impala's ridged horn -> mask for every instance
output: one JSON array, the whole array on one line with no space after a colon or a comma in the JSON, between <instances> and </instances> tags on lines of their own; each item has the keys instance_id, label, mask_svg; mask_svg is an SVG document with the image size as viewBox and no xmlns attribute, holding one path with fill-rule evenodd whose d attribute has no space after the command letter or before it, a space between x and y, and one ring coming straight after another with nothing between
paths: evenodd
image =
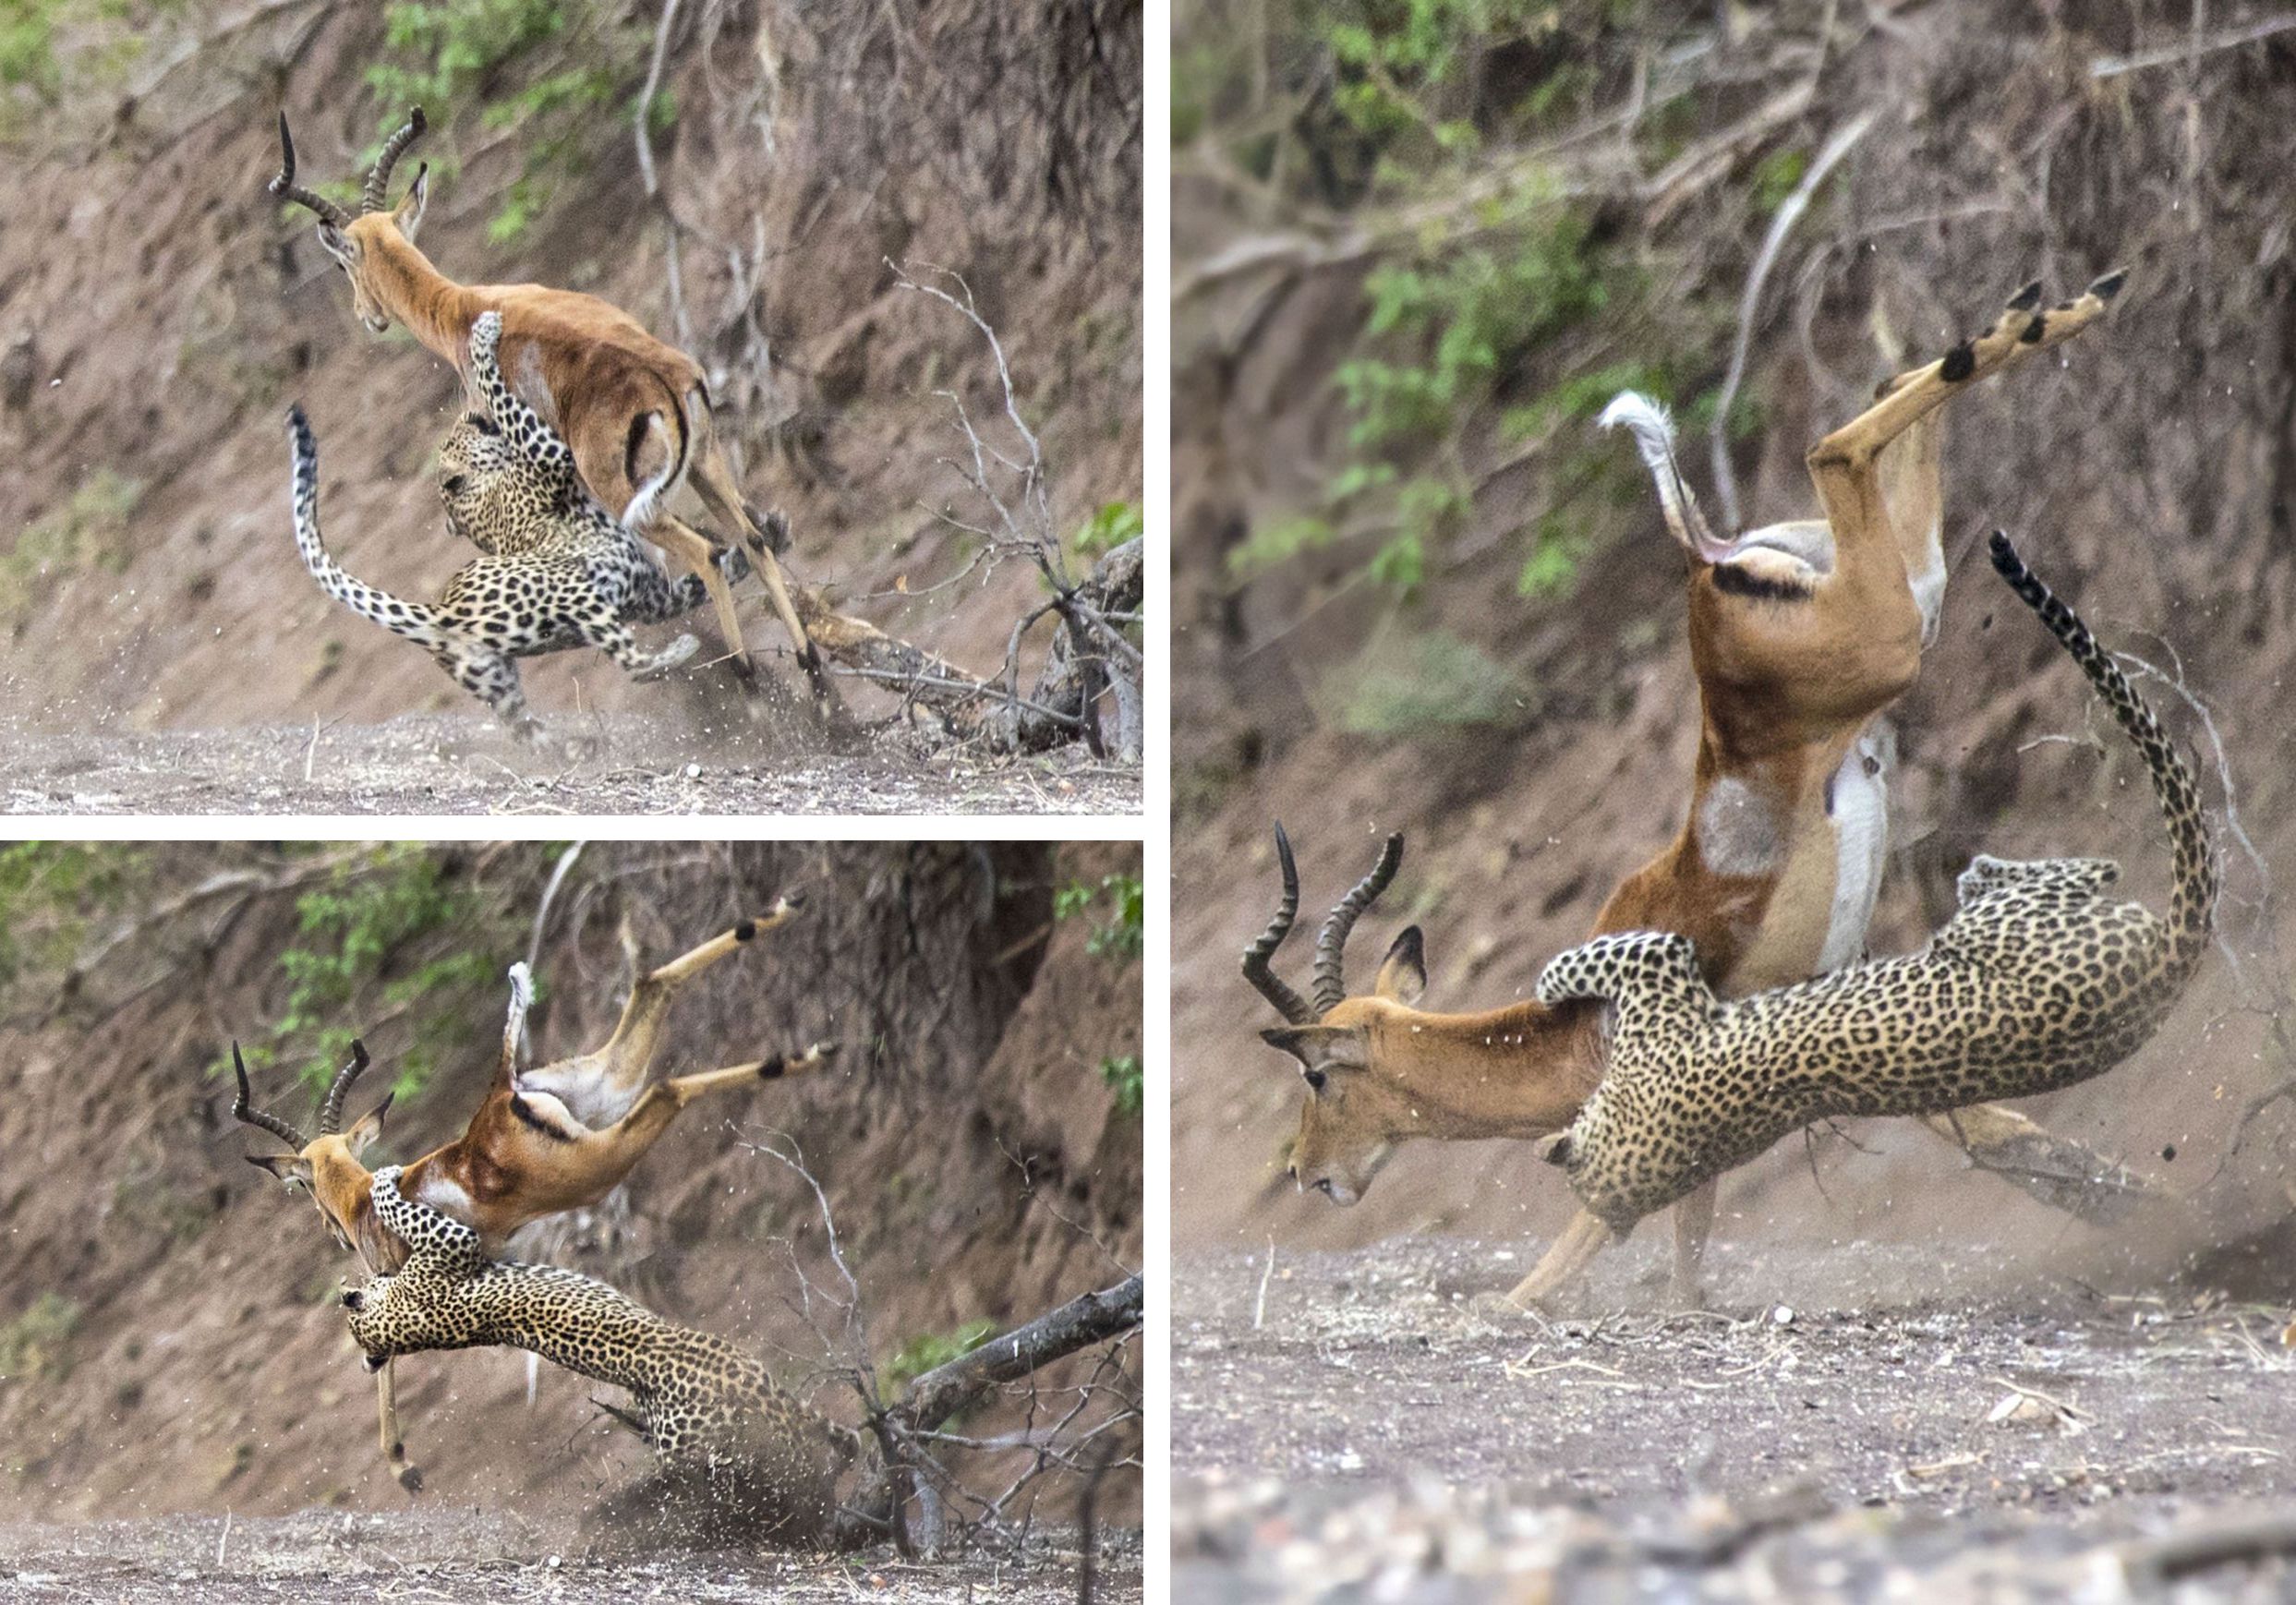
<instances>
[{"instance_id":1,"label":"impala's ridged horn","mask_svg":"<svg viewBox=\"0 0 2296 1605\"><path fill-rule=\"evenodd\" d=\"M408 146L425 131L427 124L424 113L418 105L411 109L407 120L386 140L366 182L362 208L363 212L383 211L391 175L397 161Z\"/></svg>"},{"instance_id":2,"label":"impala's ridged horn","mask_svg":"<svg viewBox=\"0 0 2296 1605\"><path fill-rule=\"evenodd\" d=\"M1388 886L1400 865L1405 838L1397 832L1388 837L1372 871L1334 908L1319 934L1314 966L1314 1009L1320 1019L1347 996L1343 977L1344 947L1356 920Z\"/></svg>"},{"instance_id":3,"label":"impala's ridged horn","mask_svg":"<svg viewBox=\"0 0 2296 1605\"><path fill-rule=\"evenodd\" d=\"M369 1058L362 1040L355 1039L351 1044L352 1058L337 1074L321 1108L318 1133L322 1136L340 1133L343 1104L352 1085L369 1066Z\"/></svg>"},{"instance_id":4,"label":"impala's ridged horn","mask_svg":"<svg viewBox=\"0 0 2296 1605\"><path fill-rule=\"evenodd\" d=\"M1272 972L1269 960L1287 935L1297 913L1299 885L1294 855L1280 822L1275 832L1283 886L1278 910L1262 935L1246 949L1242 961L1243 976L1293 1024L1312 1024L1316 1015L1293 989Z\"/></svg>"},{"instance_id":5,"label":"impala's ridged horn","mask_svg":"<svg viewBox=\"0 0 2296 1605\"><path fill-rule=\"evenodd\" d=\"M308 1146L308 1140L296 1128L279 1118L251 1106L249 1081L238 1044L235 1040L232 1050L237 1088L232 1112L236 1121L257 1127L279 1138L298 1152Z\"/></svg>"},{"instance_id":6,"label":"impala's ridged horn","mask_svg":"<svg viewBox=\"0 0 2296 1605\"><path fill-rule=\"evenodd\" d=\"M278 118L282 154L282 170L267 186L268 192L276 198L303 205L337 228L346 226L351 220L342 208L328 199L294 183L296 159L285 114L282 109Z\"/></svg>"}]
</instances>

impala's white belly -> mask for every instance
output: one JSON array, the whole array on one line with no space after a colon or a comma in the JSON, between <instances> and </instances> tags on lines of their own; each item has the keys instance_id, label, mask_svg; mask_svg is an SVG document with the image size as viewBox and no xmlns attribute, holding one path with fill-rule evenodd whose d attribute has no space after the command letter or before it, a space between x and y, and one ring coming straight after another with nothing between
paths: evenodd
<instances>
[{"instance_id":1,"label":"impala's white belly","mask_svg":"<svg viewBox=\"0 0 2296 1605\"><path fill-rule=\"evenodd\" d=\"M1817 962L1821 974L1857 961L1864 956L1867 931L1875 907L1887 851L1888 822L1887 789L1894 745L1887 727L1878 721L1860 736L1833 776L1830 790L1829 818L1835 834L1835 880L1827 933Z\"/></svg>"}]
</instances>

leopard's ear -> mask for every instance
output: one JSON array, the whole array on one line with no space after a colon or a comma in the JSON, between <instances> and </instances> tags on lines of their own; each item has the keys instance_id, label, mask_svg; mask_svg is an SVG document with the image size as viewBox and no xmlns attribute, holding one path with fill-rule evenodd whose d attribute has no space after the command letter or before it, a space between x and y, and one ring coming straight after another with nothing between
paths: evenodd
<instances>
[{"instance_id":1,"label":"leopard's ear","mask_svg":"<svg viewBox=\"0 0 2296 1605\"><path fill-rule=\"evenodd\" d=\"M1559 1167L1568 1165L1571 1152L1571 1141L1569 1132L1565 1129L1537 1140L1533 1142L1533 1150L1545 1162Z\"/></svg>"}]
</instances>

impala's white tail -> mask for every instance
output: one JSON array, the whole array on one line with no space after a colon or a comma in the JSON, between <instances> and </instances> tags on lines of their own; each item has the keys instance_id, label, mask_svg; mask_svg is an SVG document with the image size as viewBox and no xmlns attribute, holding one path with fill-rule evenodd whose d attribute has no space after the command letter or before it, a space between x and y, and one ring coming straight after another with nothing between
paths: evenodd
<instances>
[{"instance_id":1,"label":"impala's white tail","mask_svg":"<svg viewBox=\"0 0 2296 1605\"><path fill-rule=\"evenodd\" d=\"M1718 546L1675 456L1673 418L1663 404L1630 390L1618 394L1598 417L1599 428L1624 428L1631 434L1640 456L1653 477L1666 523L1673 535L1695 554L1710 560Z\"/></svg>"}]
</instances>

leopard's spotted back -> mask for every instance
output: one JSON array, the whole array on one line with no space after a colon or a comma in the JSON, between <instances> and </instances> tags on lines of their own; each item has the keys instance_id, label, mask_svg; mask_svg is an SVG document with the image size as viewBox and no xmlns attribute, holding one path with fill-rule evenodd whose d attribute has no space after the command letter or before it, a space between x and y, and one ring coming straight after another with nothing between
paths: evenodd
<instances>
[{"instance_id":1,"label":"leopard's spotted back","mask_svg":"<svg viewBox=\"0 0 2296 1605\"><path fill-rule=\"evenodd\" d=\"M767 1497L767 1527L792 1539L822 1532L833 1515L837 1478L857 1452L858 1439L777 1386L760 1363L727 1338L665 1320L602 1282L564 1268L487 1260L473 1228L401 1193L397 1165L375 1172L372 1195L379 1220L413 1250L404 1267L344 1296L352 1334L372 1364L402 1353L496 1345L526 1348L561 1366L628 1390L646 1437L665 1467L741 1478Z\"/></svg>"},{"instance_id":2,"label":"leopard's spotted back","mask_svg":"<svg viewBox=\"0 0 2296 1605\"><path fill-rule=\"evenodd\" d=\"M460 418L440 449L440 488L451 528L486 554L456 573L434 604L405 600L350 577L327 552L319 526L317 444L299 407L290 411L296 537L308 569L331 596L374 622L427 648L453 679L514 727L531 734L515 659L586 646L601 648L635 677L651 678L691 658L699 643L688 634L651 655L639 648L629 625L669 621L700 606L708 593L697 575L671 582L650 552L582 486L566 442L504 383L499 366L500 315L489 311L476 320L471 336L471 371L488 409ZM731 579L745 575L747 560L735 549L721 560Z\"/></svg>"},{"instance_id":3,"label":"leopard's spotted back","mask_svg":"<svg viewBox=\"0 0 2296 1605\"><path fill-rule=\"evenodd\" d=\"M2174 885L2169 919L2101 894L2120 875L2109 860L2077 859L2016 863L1979 856L1959 880L1960 910L1919 953L1851 967L1808 982L1724 1003L1704 983L1689 939L1666 933L1606 935L1556 957L1540 978L1541 1002L1596 997L1613 1003L1607 1074L1553 1152L1586 1206L1618 1233L1810 1122L1827 1117L1924 1115L2053 1090L2103 1074L2146 1041L2181 994L2209 942L2218 879L2207 820L2190 770L2126 677L2073 613L2025 569L2004 535L1993 537L1994 565L2081 666L2145 762L2174 846Z\"/></svg>"}]
</instances>

